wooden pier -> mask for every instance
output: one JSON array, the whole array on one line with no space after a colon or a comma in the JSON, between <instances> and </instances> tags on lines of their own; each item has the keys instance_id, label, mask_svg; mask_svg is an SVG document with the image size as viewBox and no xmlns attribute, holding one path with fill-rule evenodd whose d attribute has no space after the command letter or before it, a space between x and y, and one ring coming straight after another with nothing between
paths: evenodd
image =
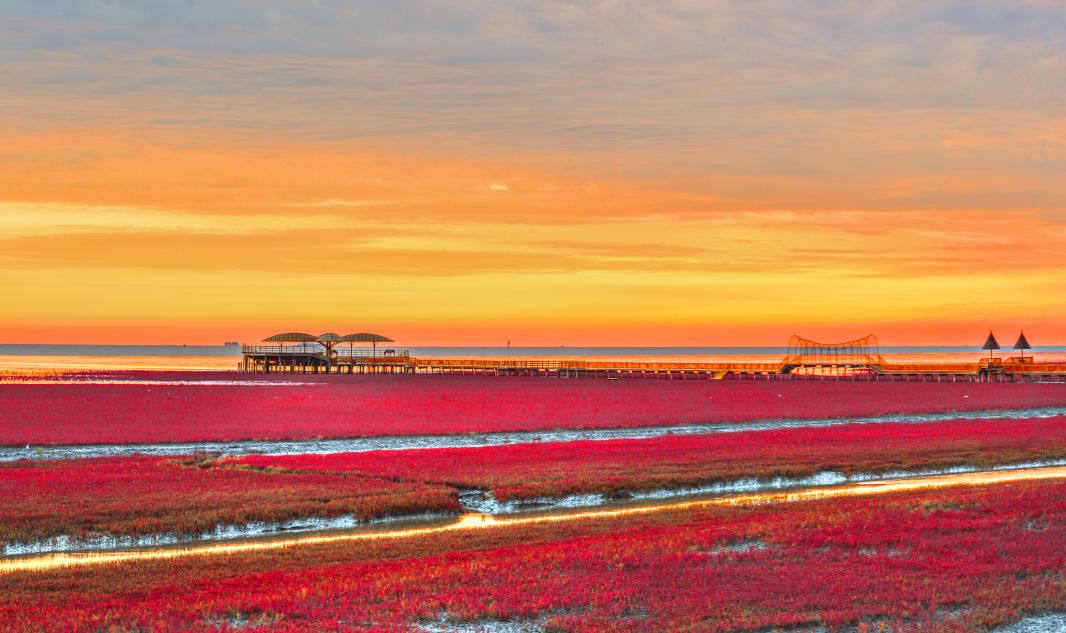
<instances>
[{"instance_id":1,"label":"wooden pier","mask_svg":"<svg viewBox=\"0 0 1066 633\"><path fill-rule=\"evenodd\" d=\"M985 359L971 363L889 363L878 354L860 355L792 355L777 363L719 363L634 361L459 358L413 358L407 350L327 350L304 346L244 346L239 371L257 373L335 374L468 374L510 376L537 376L567 378L592 377L612 379L621 378L649 378L683 380L851 380L918 382L1066 382L1066 363L1039 363L1030 358Z\"/></svg>"}]
</instances>

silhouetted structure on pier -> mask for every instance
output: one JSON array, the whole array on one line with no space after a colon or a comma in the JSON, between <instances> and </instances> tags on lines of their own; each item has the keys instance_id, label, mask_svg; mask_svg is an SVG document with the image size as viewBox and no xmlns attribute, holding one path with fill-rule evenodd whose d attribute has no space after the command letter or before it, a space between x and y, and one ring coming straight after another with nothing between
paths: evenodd
<instances>
[{"instance_id":1,"label":"silhouetted structure on pier","mask_svg":"<svg viewBox=\"0 0 1066 633\"><path fill-rule=\"evenodd\" d=\"M1024 331L1021 331L1016 343L1012 349L1019 350L1021 359L1025 359L1025 350L1031 349L1031 346L1024 335Z\"/></svg>"},{"instance_id":2,"label":"silhouetted structure on pier","mask_svg":"<svg viewBox=\"0 0 1066 633\"><path fill-rule=\"evenodd\" d=\"M985 342L982 347L983 350L989 351L990 361L993 357L994 350L998 350L1002 348L998 343L991 329L987 338Z\"/></svg>"}]
</instances>

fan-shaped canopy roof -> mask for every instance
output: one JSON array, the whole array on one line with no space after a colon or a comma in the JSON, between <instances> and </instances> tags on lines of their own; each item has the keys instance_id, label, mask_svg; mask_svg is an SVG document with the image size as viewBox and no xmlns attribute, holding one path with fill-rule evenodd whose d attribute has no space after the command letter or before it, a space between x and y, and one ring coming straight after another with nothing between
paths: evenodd
<instances>
[{"instance_id":1,"label":"fan-shaped canopy roof","mask_svg":"<svg viewBox=\"0 0 1066 633\"><path fill-rule=\"evenodd\" d=\"M987 350L997 350L1001 348L993 334L991 330L986 341L982 347L982 349Z\"/></svg>"},{"instance_id":2,"label":"fan-shaped canopy roof","mask_svg":"<svg viewBox=\"0 0 1066 633\"><path fill-rule=\"evenodd\" d=\"M379 342L393 342L393 340L380 334L370 333L353 333L340 338L344 342L370 342L374 343Z\"/></svg>"},{"instance_id":3,"label":"fan-shaped canopy roof","mask_svg":"<svg viewBox=\"0 0 1066 633\"><path fill-rule=\"evenodd\" d=\"M1019 337L1013 348L1019 350L1026 350L1031 349L1031 346L1027 340L1023 331Z\"/></svg>"},{"instance_id":4,"label":"fan-shaped canopy roof","mask_svg":"<svg viewBox=\"0 0 1066 633\"><path fill-rule=\"evenodd\" d=\"M282 333L271 336L262 340L265 342L312 342L316 341L316 337L313 335L305 333L293 332Z\"/></svg>"},{"instance_id":5,"label":"fan-shaped canopy roof","mask_svg":"<svg viewBox=\"0 0 1066 633\"><path fill-rule=\"evenodd\" d=\"M324 333L313 339L314 341L322 343L334 343L341 342L342 338L338 334L334 333Z\"/></svg>"}]
</instances>

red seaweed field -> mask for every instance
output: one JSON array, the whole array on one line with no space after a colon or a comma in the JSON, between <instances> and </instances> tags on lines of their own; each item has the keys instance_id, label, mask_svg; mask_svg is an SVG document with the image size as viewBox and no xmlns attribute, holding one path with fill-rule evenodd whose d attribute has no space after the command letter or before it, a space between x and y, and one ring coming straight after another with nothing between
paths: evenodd
<instances>
[{"instance_id":1,"label":"red seaweed field","mask_svg":"<svg viewBox=\"0 0 1066 633\"><path fill-rule=\"evenodd\" d=\"M826 471L873 474L896 470L933 470L959 466L978 468L1066 459L1066 417L1038 419L957 421L910 424L874 424L808 429L776 430L625 440L537 443L469 448L407 450L317 455L252 456L216 459L207 455L172 458L142 456L0 463L0 543L35 541L63 535L75 538L163 534L196 535L222 526L351 515L357 519L460 512L458 497L461 489L489 489L502 501L587 493L617 494L678 488L750 478L803 477Z\"/></svg>"},{"instance_id":2,"label":"red seaweed field","mask_svg":"<svg viewBox=\"0 0 1066 633\"><path fill-rule=\"evenodd\" d=\"M1040 419L983 420L892 424L869 424L835 427L757 431L691 436L665 436L647 439L537 443L472 448L455 448L314 455L252 456L230 459L226 463L303 472L348 473L414 482L442 483L463 488L489 489L501 500L678 488L745 478L804 477L824 471L875 473L897 470L941 469L956 466L986 467L1003 464L1066 459L1066 416Z\"/></svg>"},{"instance_id":3,"label":"red seaweed field","mask_svg":"<svg viewBox=\"0 0 1066 633\"><path fill-rule=\"evenodd\" d=\"M136 456L58 461L0 463L0 542L27 542L55 537L134 536L164 533L197 534L220 526L262 522L276 522L305 517L332 517L351 514L360 519L430 512L456 512L459 508L454 491L446 487L373 478L317 474L279 474L231 468L212 468L199 461Z\"/></svg>"},{"instance_id":4,"label":"red seaweed field","mask_svg":"<svg viewBox=\"0 0 1066 633\"><path fill-rule=\"evenodd\" d=\"M477 376L295 377L296 385L156 384L0 384L0 446L67 444L182 442L251 439L332 438L391 435L480 433L498 431L631 427L743 421L773 418L855 417L901 413L920 413L1066 405L1066 384L898 383L831 381L784 381L780 382L507 378ZM234 380L234 374L221 374L216 381Z\"/></svg>"},{"instance_id":5,"label":"red seaweed field","mask_svg":"<svg viewBox=\"0 0 1066 633\"><path fill-rule=\"evenodd\" d=\"M50 460L47 450L17 452L27 458L0 463L0 544L32 544L67 539L90 552L0 555L0 630L22 632L316 631L525 632L963 633L1066 609L1066 468L1037 470L1032 464L1066 460L1066 416L966 419L965 411L1063 406L1064 385L818 381L753 382L409 376L272 378L261 383L205 373L193 381L150 375L139 384L0 384L0 443L8 445L167 443L250 438L321 438L530 430L519 444L298 455L247 454L137 455ZM934 489L923 479L904 492L861 483L863 497L841 487L832 499L782 494L747 505L680 505L670 500L627 500L627 492L679 489L745 479L801 478L827 471L850 474L1028 465L1016 481L965 483ZM763 419L842 417L843 424L695 435L664 429L641 439L541 441L536 431L723 423ZM609 497L613 515L596 505L488 517L463 508L468 488L490 491L501 501L597 493ZM90 545L91 539L210 534L219 526L238 530L203 542L168 546ZM405 518L350 530L295 533L286 520ZM948 412L936 421L845 423L856 416ZM285 524L247 540L241 527ZM464 514L462 518L413 519L416 514Z\"/></svg>"},{"instance_id":6,"label":"red seaweed field","mask_svg":"<svg viewBox=\"0 0 1066 633\"><path fill-rule=\"evenodd\" d=\"M181 562L134 562L105 567L38 572L32 584L14 574L0 575L0 630L38 631L44 621L57 631L209 631L251 627L271 631L377 631L490 630L494 623L526 624L532 631L791 631L823 626L832 631L950 632L979 631L1032 614L1066 609L1066 482L1050 481L949 489L778 506L664 513L633 519L588 520L546 528L538 526L462 532L428 538L333 544L270 552L194 558Z\"/></svg>"}]
</instances>

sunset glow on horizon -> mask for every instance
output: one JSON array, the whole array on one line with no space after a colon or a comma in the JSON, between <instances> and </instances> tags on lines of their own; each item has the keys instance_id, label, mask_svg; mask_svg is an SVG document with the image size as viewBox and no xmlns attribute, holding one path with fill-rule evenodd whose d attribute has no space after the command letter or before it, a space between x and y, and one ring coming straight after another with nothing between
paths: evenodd
<instances>
[{"instance_id":1,"label":"sunset glow on horizon","mask_svg":"<svg viewBox=\"0 0 1066 633\"><path fill-rule=\"evenodd\" d=\"M792 333L830 342L876 333L883 345L980 344L991 327L1007 346L1023 328L1034 345L1066 344L1066 40L1061 31L1066 9L1058 2L816 3L634 3L338 3L208 2L127 4L73 1L2 3L0 26L0 343L220 343L225 340L255 341L278 331L375 331L409 345L783 345Z\"/></svg>"}]
</instances>

